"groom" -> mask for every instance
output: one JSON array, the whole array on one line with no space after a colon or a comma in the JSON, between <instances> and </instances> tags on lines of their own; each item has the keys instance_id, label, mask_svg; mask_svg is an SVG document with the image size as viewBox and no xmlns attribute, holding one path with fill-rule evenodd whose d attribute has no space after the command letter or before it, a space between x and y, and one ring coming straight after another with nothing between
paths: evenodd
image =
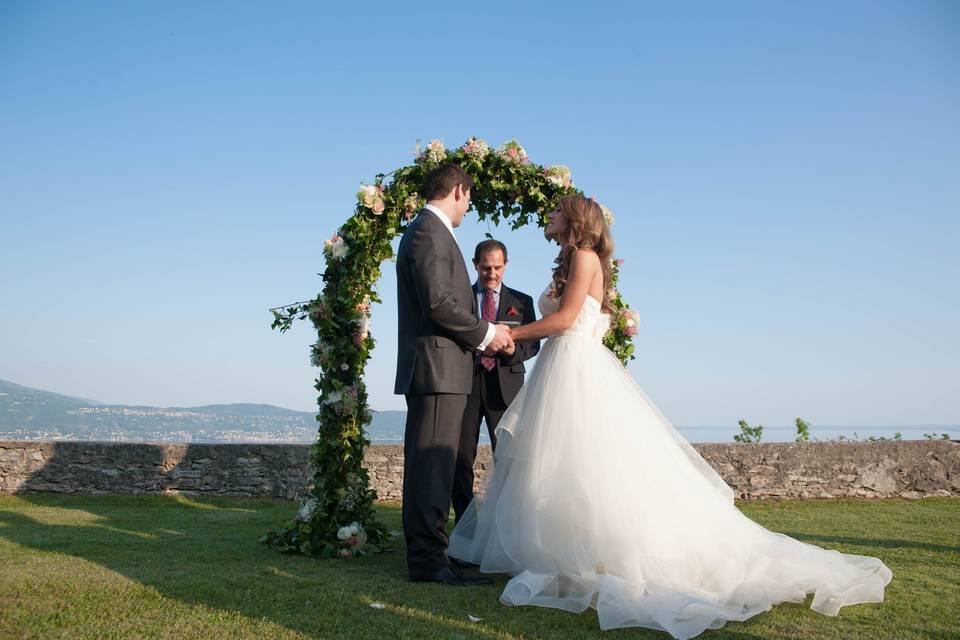
<instances>
[{"instance_id":1,"label":"groom","mask_svg":"<svg viewBox=\"0 0 960 640\"><path fill-rule=\"evenodd\" d=\"M489 578L464 575L451 565L446 554L448 540L445 531L451 502L462 418L473 383L474 353L493 355L502 350L514 348L508 327L482 319L477 312L475 295L453 229L459 226L469 207L473 180L458 165L444 164L429 174L425 190L426 204L401 238L396 265L398 297L398 354L395 393L405 395L408 410L405 428L403 498L402 511L409 577L414 581L435 582L456 586L489 584Z\"/></svg>"}]
</instances>

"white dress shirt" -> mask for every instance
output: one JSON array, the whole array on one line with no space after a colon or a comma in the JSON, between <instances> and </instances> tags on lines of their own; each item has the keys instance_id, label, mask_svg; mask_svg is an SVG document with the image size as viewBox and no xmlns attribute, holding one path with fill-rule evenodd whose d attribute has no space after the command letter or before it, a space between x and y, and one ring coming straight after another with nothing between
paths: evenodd
<instances>
[{"instance_id":1,"label":"white dress shirt","mask_svg":"<svg viewBox=\"0 0 960 640\"><path fill-rule=\"evenodd\" d=\"M435 214L454 237L455 240L456 238L451 220L443 210L436 206L429 204L425 204L424 208Z\"/></svg>"},{"instance_id":2,"label":"white dress shirt","mask_svg":"<svg viewBox=\"0 0 960 640\"><path fill-rule=\"evenodd\" d=\"M456 242L456 238L451 220L441 208L427 203L424 208L440 219L440 220L449 231ZM489 323L486 335L481 343L474 348L478 351L484 351L496 334L496 329L493 323ZM498 299L499 295L495 298Z\"/></svg>"}]
</instances>

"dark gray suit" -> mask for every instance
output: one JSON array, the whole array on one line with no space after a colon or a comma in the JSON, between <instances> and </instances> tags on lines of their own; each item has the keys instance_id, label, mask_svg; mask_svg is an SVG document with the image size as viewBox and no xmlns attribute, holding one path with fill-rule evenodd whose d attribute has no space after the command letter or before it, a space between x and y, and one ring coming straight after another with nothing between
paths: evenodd
<instances>
[{"instance_id":1,"label":"dark gray suit","mask_svg":"<svg viewBox=\"0 0 960 640\"><path fill-rule=\"evenodd\" d=\"M407 548L407 565L411 577L427 576L448 564L446 526L451 500L462 416L472 387L475 349L486 337L489 323L478 318L474 294L463 257L453 236L436 214L424 209L408 227L401 240L396 263L398 298L398 354L395 393L405 395L408 408L404 441L403 525Z\"/></svg>"}]
</instances>

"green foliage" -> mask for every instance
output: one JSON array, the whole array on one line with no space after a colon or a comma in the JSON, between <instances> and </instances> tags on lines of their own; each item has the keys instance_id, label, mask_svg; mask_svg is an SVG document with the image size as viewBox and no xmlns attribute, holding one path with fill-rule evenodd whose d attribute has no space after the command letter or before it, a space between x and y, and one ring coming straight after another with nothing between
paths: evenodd
<instances>
[{"instance_id":1,"label":"green foliage","mask_svg":"<svg viewBox=\"0 0 960 640\"><path fill-rule=\"evenodd\" d=\"M738 423L742 433L734 435L734 441L741 443L758 443L761 441L763 426L759 425L752 427L744 420L739 420Z\"/></svg>"},{"instance_id":2,"label":"green foliage","mask_svg":"<svg viewBox=\"0 0 960 640\"><path fill-rule=\"evenodd\" d=\"M796 442L806 442L810 440L809 424L799 417L795 419L796 433Z\"/></svg>"},{"instance_id":3,"label":"green foliage","mask_svg":"<svg viewBox=\"0 0 960 640\"><path fill-rule=\"evenodd\" d=\"M948 433L943 433L939 434L933 433L924 433L924 438L928 440L949 440L951 439Z\"/></svg>"},{"instance_id":4,"label":"green foliage","mask_svg":"<svg viewBox=\"0 0 960 640\"><path fill-rule=\"evenodd\" d=\"M862 438L858 432L854 432L853 436L849 437L844 434L840 434L834 438L830 438L823 440L817 439L816 442L847 442L851 443L868 442L887 442L902 441L902 432L896 432L892 437L880 436L870 436L866 438Z\"/></svg>"},{"instance_id":5,"label":"green foliage","mask_svg":"<svg viewBox=\"0 0 960 640\"><path fill-rule=\"evenodd\" d=\"M360 187L354 212L322 247L326 260L322 291L314 299L271 310L273 317L272 328L287 332L295 321L309 319L318 335L310 350L310 361L321 370L314 384L318 394L318 436L311 452L314 486L292 522L265 535L263 540L283 551L323 557L360 555L382 549L387 537L385 528L378 522L372 505L376 496L361 465L368 441L363 428L372 420L362 376L376 341L369 332L370 304L379 301L374 288L380 276L382 262L393 257L392 241L402 233L425 202L420 195L428 173L445 161L458 164L473 177L472 206L480 220L504 221L514 230L531 223L544 227L560 196L581 192L574 187L566 167L546 168L528 161L525 151L515 139L492 151L484 141L472 138L456 150L446 150L438 139L430 142L413 163L387 174L378 174L372 184ZM604 343L624 364L634 357L632 339L639 319L618 294L613 301L615 312ZM360 533L349 537L337 534L353 524ZM614 262L614 289L618 278L619 262Z\"/></svg>"}]
</instances>

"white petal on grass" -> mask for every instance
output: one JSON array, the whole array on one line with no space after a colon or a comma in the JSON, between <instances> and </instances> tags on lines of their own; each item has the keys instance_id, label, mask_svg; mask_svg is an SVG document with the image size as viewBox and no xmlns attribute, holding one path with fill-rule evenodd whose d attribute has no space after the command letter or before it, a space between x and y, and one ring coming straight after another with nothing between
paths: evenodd
<instances>
[{"instance_id":1,"label":"white petal on grass","mask_svg":"<svg viewBox=\"0 0 960 640\"><path fill-rule=\"evenodd\" d=\"M374 609L381 610L386 608L386 605L383 604L378 602L374 602L369 605L370 608Z\"/></svg>"}]
</instances>

